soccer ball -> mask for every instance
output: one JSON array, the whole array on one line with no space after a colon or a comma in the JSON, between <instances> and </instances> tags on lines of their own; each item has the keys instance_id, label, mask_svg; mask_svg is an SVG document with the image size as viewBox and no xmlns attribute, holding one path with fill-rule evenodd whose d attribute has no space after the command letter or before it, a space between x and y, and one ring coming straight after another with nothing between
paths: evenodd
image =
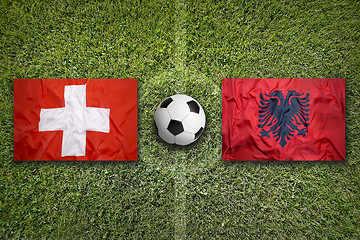
<instances>
[{"instance_id":1,"label":"soccer ball","mask_svg":"<svg viewBox=\"0 0 360 240\"><path fill-rule=\"evenodd\" d=\"M183 145L181 146L187 145L192 143L198 139L202 133L205 127L205 114L203 109L199 103L194 99L186 95L174 95L162 101L157 108L154 116L156 129L161 139L170 144Z\"/></svg>"}]
</instances>

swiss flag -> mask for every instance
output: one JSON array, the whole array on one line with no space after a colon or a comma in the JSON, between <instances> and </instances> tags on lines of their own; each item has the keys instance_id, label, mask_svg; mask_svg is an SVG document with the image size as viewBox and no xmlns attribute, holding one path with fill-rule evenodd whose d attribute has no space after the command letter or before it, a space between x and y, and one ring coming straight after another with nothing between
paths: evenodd
<instances>
[{"instance_id":1,"label":"swiss flag","mask_svg":"<svg viewBox=\"0 0 360 240\"><path fill-rule=\"evenodd\" d=\"M137 79L14 79L14 161L31 160L126 160L133 161L137 160Z\"/></svg>"},{"instance_id":2,"label":"swiss flag","mask_svg":"<svg viewBox=\"0 0 360 240\"><path fill-rule=\"evenodd\" d=\"M223 126L223 147L222 151L224 160L230 161L241 160L345 160L345 79L298 79L289 78L285 79L223 79L222 86Z\"/></svg>"}]
</instances>

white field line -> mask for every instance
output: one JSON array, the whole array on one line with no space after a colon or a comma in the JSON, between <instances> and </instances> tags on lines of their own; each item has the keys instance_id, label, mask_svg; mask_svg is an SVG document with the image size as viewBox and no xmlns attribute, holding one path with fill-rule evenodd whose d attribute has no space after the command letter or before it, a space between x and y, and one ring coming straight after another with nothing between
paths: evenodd
<instances>
[{"instance_id":1,"label":"white field line","mask_svg":"<svg viewBox=\"0 0 360 240\"><path fill-rule=\"evenodd\" d=\"M187 179L186 175L187 169L183 162L185 161L185 153L181 152L182 156L176 162L174 167L175 175L175 182L174 186L175 190L174 222L175 231L174 236L175 239L187 239L186 232L187 221L186 210L187 206L186 193ZM183 80L186 76L185 56L186 58L186 30L184 26L186 19L186 6L182 0L176 0L175 3L176 10L175 12L176 16L175 23L175 45L176 49L174 57L175 65L175 70L176 74L179 78L176 82L176 86L174 86L177 93L183 93Z\"/></svg>"}]
</instances>

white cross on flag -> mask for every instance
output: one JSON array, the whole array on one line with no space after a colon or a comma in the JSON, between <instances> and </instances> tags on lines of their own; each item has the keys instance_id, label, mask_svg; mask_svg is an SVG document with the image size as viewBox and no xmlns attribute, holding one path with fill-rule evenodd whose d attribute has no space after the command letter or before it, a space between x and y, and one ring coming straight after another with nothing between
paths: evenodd
<instances>
[{"instance_id":1,"label":"white cross on flag","mask_svg":"<svg viewBox=\"0 0 360 240\"><path fill-rule=\"evenodd\" d=\"M14 79L14 160L136 160L137 156L137 83L135 79Z\"/></svg>"}]
</instances>

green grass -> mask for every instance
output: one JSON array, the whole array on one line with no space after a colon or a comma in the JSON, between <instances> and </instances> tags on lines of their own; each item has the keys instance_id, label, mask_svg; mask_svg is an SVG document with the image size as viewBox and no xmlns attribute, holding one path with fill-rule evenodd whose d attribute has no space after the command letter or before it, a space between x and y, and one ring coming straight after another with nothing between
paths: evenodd
<instances>
[{"instance_id":1,"label":"green grass","mask_svg":"<svg viewBox=\"0 0 360 240\"><path fill-rule=\"evenodd\" d=\"M184 0L166 1L110 1L96 2L59 0L56 4L49 1L4 1L0 2L0 99L1 123L0 142L0 238L23 239L230 239L256 238L269 239L360 239L360 232L360 5L358 1L193 1ZM346 78L346 162L327 163L317 162L267 162L225 163L221 161L221 79L225 77L247 77ZM13 78L138 78L138 163L37 162L16 163L12 160L13 136ZM153 126L153 115L157 104L166 97L175 93L189 94L198 100L205 109L207 120L206 130L198 143L184 148L169 146L160 141Z\"/></svg>"}]
</instances>

